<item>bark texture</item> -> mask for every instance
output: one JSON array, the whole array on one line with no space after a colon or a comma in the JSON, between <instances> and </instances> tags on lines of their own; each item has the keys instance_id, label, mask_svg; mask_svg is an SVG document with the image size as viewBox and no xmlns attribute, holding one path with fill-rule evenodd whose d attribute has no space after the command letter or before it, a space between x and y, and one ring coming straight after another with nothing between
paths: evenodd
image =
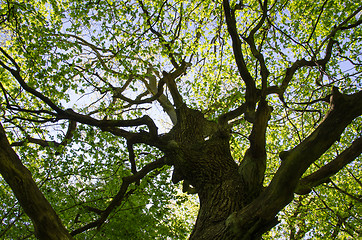
<instances>
[{"instance_id":1,"label":"bark texture","mask_svg":"<svg viewBox=\"0 0 362 240\"><path fill-rule=\"evenodd\" d=\"M33 223L35 232L35 236L39 239L48 240L60 240L73 239L65 228L54 210L41 192L32 178L30 171L24 166L19 158L10 145L6 137L4 130L0 123L0 172L4 179L9 184L20 204Z\"/></svg>"},{"instance_id":2,"label":"bark texture","mask_svg":"<svg viewBox=\"0 0 362 240\"><path fill-rule=\"evenodd\" d=\"M240 166L236 164L230 153L229 138L229 130L226 124L219 124L205 119L201 112L187 108L185 105L177 109L178 121L176 125L166 137L170 147L166 152L167 158L174 167L173 179L175 183L182 180L194 187L200 199L200 208L197 220L190 239L258 239L267 231L278 223L276 216L293 198L302 175L314 161L327 151L334 142L338 140L344 130L354 119L362 114L362 92L351 95L343 95L335 87L332 94L330 102L330 110L323 121L310 136L292 149L288 151L281 152L280 157L283 161L269 186L264 189L262 185L265 168L266 155L265 150L265 136L268 120L272 110L265 101L260 101L255 116L253 128L249 137L250 145ZM335 166L334 173L352 160L348 159ZM356 140L351 149L355 149L360 144L360 140ZM359 150L352 156L359 155Z\"/></svg>"},{"instance_id":3,"label":"bark texture","mask_svg":"<svg viewBox=\"0 0 362 240\"><path fill-rule=\"evenodd\" d=\"M226 227L225 221L230 214L241 209L245 203L245 189L243 189L242 178L238 171L238 166L231 156L229 142L229 133L230 129L221 126L214 122L206 120L201 112L190 109L184 105L177 109L178 119L177 124L167 136L168 140L173 147L165 154L174 165L173 182L175 183L182 180L186 183L192 185L198 194L200 201L200 208L196 224L192 233L190 239L233 239L232 233Z\"/></svg>"}]
</instances>

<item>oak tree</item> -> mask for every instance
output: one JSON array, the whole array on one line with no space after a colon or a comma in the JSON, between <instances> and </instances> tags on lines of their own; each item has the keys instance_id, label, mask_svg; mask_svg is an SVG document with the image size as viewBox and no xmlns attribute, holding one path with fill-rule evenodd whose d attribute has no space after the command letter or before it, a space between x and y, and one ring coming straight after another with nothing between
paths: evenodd
<instances>
[{"instance_id":1,"label":"oak tree","mask_svg":"<svg viewBox=\"0 0 362 240\"><path fill-rule=\"evenodd\" d=\"M0 187L2 228L0 234L3 238L76 239L200 239L301 239L305 237L356 238L361 234L361 167L362 63L361 59L362 7L358 0L343 1L261 0L230 1L226 0L180 1L148 0L117 1L111 0L2 0L0 12L0 106L1 110L0 147L0 172L3 178ZM176 189L181 184L187 194L198 197L199 207L196 221L190 232L187 220L192 219L190 200Z\"/></svg>"}]
</instances>

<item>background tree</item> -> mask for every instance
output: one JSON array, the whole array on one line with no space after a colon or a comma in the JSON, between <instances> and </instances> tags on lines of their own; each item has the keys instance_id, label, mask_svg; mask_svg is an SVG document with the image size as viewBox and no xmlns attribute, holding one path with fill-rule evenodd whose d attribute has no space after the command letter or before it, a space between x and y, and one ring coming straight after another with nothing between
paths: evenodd
<instances>
[{"instance_id":1,"label":"background tree","mask_svg":"<svg viewBox=\"0 0 362 240\"><path fill-rule=\"evenodd\" d=\"M0 171L7 184L1 183L1 210L2 228L0 234L3 238L78 239L184 239L190 234L190 239L236 239L281 238L300 239L304 237L357 238L361 231L361 165L359 156L362 151L361 124L362 105L361 66L362 7L359 1L267 1L255 0L235 2L210 0L202 1L114 1L110 0L86 1L9 1L1 1L0 20L1 31L0 80L1 96ZM173 184L182 183L183 191L198 196L200 203L197 219L191 233L188 223L182 222L179 211L190 202L170 183L171 175Z\"/></svg>"}]
</instances>

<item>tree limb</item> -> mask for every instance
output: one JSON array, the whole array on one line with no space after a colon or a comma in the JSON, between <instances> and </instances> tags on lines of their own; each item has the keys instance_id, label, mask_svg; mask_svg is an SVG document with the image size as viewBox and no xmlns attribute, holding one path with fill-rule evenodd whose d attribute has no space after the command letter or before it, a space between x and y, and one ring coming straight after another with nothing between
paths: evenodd
<instances>
[{"instance_id":1,"label":"tree limb","mask_svg":"<svg viewBox=\"0 0 362 240\"><path fill-rule=\"evenodd\" d=\"M246 87L246 92L245 96L246 102L246 114L247 112L246 118L251 122L253 117L252 117L255 107L257 95L257 91L256 87L255 82L247 68L244 57L242 51L241 41L239 35L237 31L235 15L235 11L230 9L229 0L223 0L224 11L226 20L227 28L232 40L232 45L235 58L239 73L245 83Z\"/></svg>"},{"instance_id":2,"label":"tree limb","mask_svg":"<svg viewBox=\"0 0 362 240\"><path fill-rule=\"evenodd\" d=\"M166 165L166 159L167 158L163 157L159 159L144 166L141 170L130 176L124 177L120 188L118 192L104 211L102 211L100 218L82 227L71 232L72 237L73 236L95 227L99 228L107 219L111 212L123 202L128 192L127 193L128 188L131 184L139 181L149 173L154 170L162 167ZM130 190L131 192L135 190Z\"/></svg>"},{"instance_id":3,"label":"tree limb","mask_svg":"<svg viewBox=\"0 0 362 240\"><path fill-rule=\"evenodd\" d=\"M218 120L219 124L224 125L228 123L228 121L229 121L236 118L240 116L246 112L246 107L247 107L245 103L243 104L237 108L233 110L223 114L219 116Z\"/></svg>"},{"instance_id":4,"label":"tree limb","mask_svg":"<svg viewBox=\"0 0 362 240\"><path fill-rule=\"evenodd\" d=\"M64 110L59 107L49 98L28 85L24 80L20 73L20 68L14 59L10 56L2 49L0 50L3 54L13 62L17 69L15 70L9 67L4 63L0 60L0 65L10 72L13 76L18 82L22 88L28 92L41 100L57 113L57 119L67 119L78 122L98 127L102 129L109 129L109 127L130 127L134 126L147 125L149 129L149 133L153 136L157 136L157 128L154 122L149 116L145 116L141 118L130 120L99 120L83 114L77 113L71 109ZM177 69L173 72L169 74L167 81L173 80L179 76L186 70L187 64L184 64L182 68ZM163 84L159 84L159 89L162 89ZM125 133L122 137L128 137ZM158 94L161 95L162 91ZM126 133L126 131L123 132Z\"/></svg>"},{"instance_id":5,"label":"tree limb","mask_svg":"<svg viewBox=\"0 0 362 240\"><path fill-rule=\"evenodd\" d=\"M335 174L345 166L351 162L359 156L362 152L362 136L354 141L350 147L346 149L332 161L327 164L323 166L315 172L305 177L300 180L296 189L295 193L302 195L307 194L310 192L312 188L321 184L329 181L329 178Z\"/></svg>"},{"instance_id":6,"label":"tree limb","mask_svg":"<svg viewBox=\"0 0 362 240\"><path fill-rule=\"evenodd\" d=\"M65 146L73 136L73 134L76 128L76 122L74 121L69 121L68 129L67 130L66 134L62 140L61 142L51 141L44 140L42 139L38 139L28 136L26 136L26 140L25 140L18 142L14 142L10 145L13 146L22 146L26 144L27 142L37 144L43 147L47 147L52 146L57 147L61 146Z\"/></svg>"},{"instance_id":7,"label":"tree limb","mask_svg":"<svg viewBox=\"0 0 362 240\"><path fill-rule=\"evenodd\" d=\"M264 96L265 98L265 91L267 87L267 79L270 73L266 66L264 57L260 51L256 48L254 36L257 31L261 28L265 21L267 17L267 0L264 0L264 1L263 5L260 1L260 6L263 12L262 17L258 23L251 31L249 35L245 40L249 45L251 51L253 55L258 61L260 65L262 81L262 88Z\"/></svg>"},{"instance_id":8,"label":"tree limb","mask_svg":"<svg viewBox=\"0 0 362 240\"><path fill-rule=\"evenodd\" d=\"M232 213L227 221L227 226L231 227L237 235L248 233L252 236L262 234L262 232L253 232L253 230L267 226L275 222L275 217L278 212L293 199L293 195L300 178L310 165L322 155L333 143L339 139L341 134L351 121L362 114L362 91L351 95L343 95L335 87L332 93L331 106L330 110L323 121L307 138L294 148L286 152L282 152L280 156L282 163L268 187L252 203L248 205L239 212Z\"/></svg>"},{"instance_id":9,"label":"tree limb","mask_svg":"<svg viewBox=\"0 0 362 240\"><path fill-rule=\"evenodd\" d=\"M160 103L160 104L165 112L167 113L171 120L174 126L177 122L177 118L175 109L172 104L167 97L163 94L156 100ZM146 79L149 81L144 83L151 94L155 95L159 92L157 86L157 81L153 67L148 67L147 70Z\"/></svg>"},{"instance_id":10,"label":"tree limb","mask_svg":"<svg viewBox=\"0 0 362 240\"><path fill-rule=\"evenodd\" d=\"M132 142L128 141L127 142L127 147L129 154L129 160L131 164L131 171L134 175L135 174L137 173L137 169L135 161L135 154Z\"/></svg>"},{"instance_id":11,"label":"tree limb","mask_svg":"<svg viewBox=\"0 0 362 240\"><path fill-rule=\"evenodd\" d=\"M8 142L5 132L1 124L0 125L0 172L13 191L20 204L33 223L34 224L35 234L37 238L46 240L51 239L73 239L65 228L54 210L41 192L32 178L30 171L23 165L21 161Z\"/></svg>"},{"instance_id":12,"label":"tree limb","mask_svg":"<svg viewBox=\"0 0 362 240\"><path fill-rule=\"evenodd\" d=\"M249 137L250 144L250 148L246 152L244 158L241 162L238 170L241 176L246 189L247 189L247 194L250 199L255 199L255 197L259 195L261 190L262 190L265 170L266 170L266 157L267 157L265 148L266 144L266 133L268 122L272 109L265 100L260 100L258 106L253 126L251 133Z\"/></svg>"}]
</instances>

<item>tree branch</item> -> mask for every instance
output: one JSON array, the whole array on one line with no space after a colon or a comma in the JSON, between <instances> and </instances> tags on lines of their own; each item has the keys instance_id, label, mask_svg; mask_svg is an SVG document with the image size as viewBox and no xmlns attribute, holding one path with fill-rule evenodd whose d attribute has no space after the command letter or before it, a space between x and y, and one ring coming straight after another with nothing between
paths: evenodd
<instances>
[{"instance_id":1,"label":"tree branch","mask_svg":"<svg viewBox=\"0 0 362 240\"><path fill-rule=\"evenodd\" d=\"M280 87L272 86L267 89L267 94L273 93L277 93L283 101L283 95L290 82L294 75L297 70L303 67L308 66L320 66L324 67L328 62L332 56L332 52L333 46L337 41L333 39L337 32L343 30L350 29L362 24L362 19L360 18L359 20L352 24L345 26L352 18L362 11L362 7L360 7L349 16L341 23L333 28L331 32L322 42L319 48L316 52L317 53L321 50L319 50L328 40L328 43L326 47L325 54L324 58L317 60L309 60L301 59L297 60L293 63L291 67L287 68L284 78ZM289 37L286 33L274 26L277 29Z\"/></svg>"},{"instance_id":2,"label":"tree branch","mask_svg":"<svg viewBox=\"0 0 362 240\"><path fill-rule=\"evenodd\" d=\"M268 122L272 109L265 100L260 100L256 114L255 119L251 133L249 137L250 144L250 148L246 152L244 158L241 162L238 170L242 177L243 183L247 190L247 194L251 200L259 195L263 185L264 175L266 168L266 133Z\"/></svg>"},{"instance_id":3,"label":"tree branch","mask_svg":"<svg viewBox=\"0 0 362 240\"><path fill-rule=\"evenodd\" d=\"M131 184L139 181L149 173L154 170L162 167L166 165L166 159L167 158L163 157L159 159L144 166L141 170L130 176L124 177L122 184L118 192L104 211L102 211L100 218L78 229L74 230L71 234L73 236L95 227L99 228L107 219L111 212L123 202L128 192L127 193L128 188ZM134 190L130 190L132 194Z\"/></svg>"},{"instance_id":4,"label":"tree branch","mask_svg":"<svg viewBox=\"0 0 362 240\"><path fill-rule=\"evenodd\" d=\"M362 152L362 136L354 141L350 147L346 149L332 161L327 164L323 166L315 172L301 179L295 191L295 193L302 195L307 194L311 191L312 188L317 186L330 180L329 178L335 174L345 166L357 158Z\"/></svg>"},{"instance_id":5,"label":"tree branch","mask_svg":"<svg viewBox=\"0 0 362 240\"><path fill-rule=\"evenodd\" d=\"M156 100L160 103L160 104L165 112L167 113L171 120L174 126L177 122L177 118L175 109L172 104L167 97L163 94ZM148 90L152 95L156 95L159 91L157 87L157 81L156 77L154 73L157 72L152 68L154 67L148 67L147 70L146 79L149 81L145 81L145 84Z\"/></svg>"},{"instance_id":6,"label":"tree branch","mask_svg":"<svg viewBox=\"0 0 362 240\"><path fill-rule=\"evenodd\" d=\"M311 66L309 67L316 66L324 66L330 59L332 54L332 50L333 46L337 41L330 39L326 48L325 57L321 59L317 60L310 60L300 59L295 61L292 65L292 66L286 69L286 72L281 84L280 88L270 87L274 89L268 89L270 92L275 91L277 92L282 101L284 101L283 95L288 86L296 71L301 68L307 66Z\"/></svg>"},{"instance_id":7,"label":"tree branch","mask_svg":"<svg viewBox=\"0 0 362 240\"><path fill-rule=\"evenodd\" d=\"M135 174L137 173L137 169L135 161L135 155L133 145L130 141L127 141L127 147L129 154L129 160L131 164L131 171L134 175Z\"/></svg>"},{"instance_id":8,"label":"tree branch","mask_svg":"<svg viewBox=\"0 0 362 240\"><path fill-rule=\"evenodd\" d=\"M20 68L16 61L1 47L0 48L1 53L3 53L7 59L9 59L14 66L15 66L15 70L14 70L7 66L3 63L1 61L1 65L6 69L9 71L13 70L14 71L18 71L19 73L20 69Z\"/></svg>"},{"instance_id":9,"label":"tree branch","mask_svg":"<svg viewBox=\"0 0 362 240\"><path fill-rule=\"evenodd\" d=\"M324 8L326 4L328 1L329 0L325 0L323 4L322 5L320 12L318 15L318 17L315 24L314 25L311 33L308 38L306 42L309 43L314 33L319 22L321 16L324 10Z\"/></svg>"},{"instance_id":10,"label":"tree branch","mask_svg":"<svg viewBox=\"0 0 362 240\"><path fill-rule=\"evenodd\" d=\"M262 90L266 91L267 85L267 79L270 73L266 66L264 57L260 51L256 48L254 37L255 33L261 28L265 21L267 17L267 0L264 0L264 4L261 4L261 2L259 2L263 13L262 17L258 23L251 31L248 37L244 39L249 45L251 51L253 55L258 61L260 65L262 81ZM265 98L265 92L263 92Z\"/></svg>"},{"instance_id":11,"label":"tree branch","mask_svg":"<svg viewBox=\"0 0 362 240\"><path fill-rule=\"evenodd\" d=\"M362 17L360 17L360 19L353 24L352 24L345 26L350 20L362 11L362 6L359 7L359 8L350 15L341 23L337 26L334 27L331 32L322 42L320 46L323 46L326 41L329 41L335 36L337 32L341 30L345 30L356 27L357 26L361 24L362 24Z\"/></svg>"},{"instance_id":12,"label":"tree branch","mask_svg":"<svg viewBox=\"0 0 362 240\"><path fill-rule=\"evenodd\" d=\"M14 142L10 145L13 146L22 146L26 144L27 142L37 144L43 147L47 147L54 146L54 147L65 146L73 136L73 134L76 128L76 122L74 121L69 121L69 123L67 131L65 136L62 140L61 142L51 141L44 140L42 139L38 139L28 136L26 136L26 140L25 140L18 142Z\"/></svg>"},{"instance_id":13,"label":"tree branch","mask_svg":"<svg viewBox=\"0 0 362 240\"><path fill-rule=\"evenodd\" d=\"M4 66L14 77L18 81L22 88L28 92L41 100L45 103L57 113L57 120L63 119L67 119L73 121L85 124L98 127L103 130L106 130L110 132L113 132L117 131L118 135L126 138L131 136L135 138L135 134L132 134L126 131L119 131L114 129L113 130L109 128L124 127L129 127L145 125L149 128L149 134L153 137L157 137L157 128L155 124L151 118L146 115L141 118L129 120L99 120L83 114L77 113L71 109L64 110L62 109L52 102L53 101L41 93L27 85L27 84L21 76L19 72L10 68L5 65L0 61L0 65ZM172 76L179 76L179 71L175 71Z\"/></svg>"},{"instance_id":14,"label":"tree branch","mask_svg":"<svg viewBox=\"0 0 362 240\"><path fill-rule=\"evenodd\" d=\"M316 129L313 133L298 145L289 151L280 153L280 158L282 159L282 163L268 187L254 201L239 212L232 213L227 221L227 226L231 227L237 235L247 233L251 236L262 234L262 232L252 232L260 227L272 225L275 221L275 217L278 212L293 199L293 195L300 178L310 165L322 155L333 143L339 139L341 134L351 121L362 114L362 91L351 95L342 95L335 87L332 92L331 107L329 112L321 124Z\"/></svg>"},{"instance_id":15,"label":"tree branch","mask_svg":"<svg viewBox=\"0 0 362 240\"><path fill-rule=\"evenodd\" d=\"M239 73L245 83L246 87L246 111L247 115L246 118L250 121L252 121L252 112L254 112L255 107L256 103L257 93L255 82L247 68L244 57L242 51L241 41L239 35L237 31L235 15L235 11L230 9L229 0L223 0L223 4L228 31L231 37L232 41L233 50L235 58Z\"/></svg>"},{"instance_id":16,"label":"tree branch","mask_svg":"<svg viewBox=\"0 0 362 240\"><path fill-rule=\"evenodd\" d=\"M61 109L48 98L41 93L32 88L26 84L26 83L20 74L20 69L18 65L17 70L15 70L7 66L1 61L0 60L0 65L10 72L13 76L18 82L23 89L40 99L45 103L51 108L59 114L64 112L65 111Z\"/></svg>"},{"instance_id":17,"label":"tree branch","mask_svg":"<svg viewBox=\"0 0 362 240\"><path fill-rule=\"evenodd\" d=\"M228 123L228 121L229 121L236 118L240 116L246 112L246 107L247 107L245 103L243 104L237 108L229 112L223 114L219 116L218 121L219 124L224 125Z\"/></svg>"},{"instance_id":18,"label":"tree branch","mask_svg":"<svg viewBox=\"0 0 362 240\"><path fill-rule=\"evenodd\" d=\"M23 89L30 93L41 100L45 103L55 111L57 112L57 116L58 120L61 119L67 119L78 122L98 127L102 129L109 129L109 127L130 127L134 126L147 125L152 136L157 136L157 128L155 124L151 118L147 116L138 119L130 120L101 120L95 119L87 115L80 114L75 112L71 109L64 110L62 109L52 102L53 101L41 93L27 85L23 78L21 76L19 71L11 69L5 65L0 61L0 65L1 65L9 71L19 83ZM125 134L123 137L127 137Z\"/></svg>"},{"instance_id":19,"label":"tree branch","mask_svg":"<svg viewBox=\"0 0 362 240\"><path fill-rule=\"evenodd\" d=\"M137 104L152 103L150 102L157 100L162 94L163 96L163 87L165 84L166 83L164 79L160 79L160 80L158 84L157 91L153 96L146 99L138 99L138 97L135 99L131 99L127 97L122 94L123 91L122 88L113 88L113 98L119 98L129 103L133 104Z\"/></svg>"},{"instance_id":20,"label":"tree branch","mask_svg":"<svg viewBox=\"0 0 362 240\"><path fill-rule=\"evenodd\" d=\"M172 64L176 69L179 68L179 65L176 60L173 52L172 51L171 43L167 41L166 40L162 34L153 28L153 24L151 22L151 18L149 13L145 6L141 0L137 0L140 5L144 13L146 14L147 18L147 24L149 25L149 29L152 33L156 35L159 40L160 44L164 47L165 47L168 53L168 55Z\"/></svg>"},{"instance_id":21,"label":"tree branch","mask_svg":"<svg viewBox=\"0 0 362 240\"><path fill-rule=\"evenodd\" d=\"M51 239L73 239L65 228L54 210L41 192L32 178L30 171L23 165L21 161L8 142L5 132L1 124L0 125L0 172L13 191L20 204L33 223L34 224L35 234L37 238L46 240Z\"/></svg>"}]
</instances>

